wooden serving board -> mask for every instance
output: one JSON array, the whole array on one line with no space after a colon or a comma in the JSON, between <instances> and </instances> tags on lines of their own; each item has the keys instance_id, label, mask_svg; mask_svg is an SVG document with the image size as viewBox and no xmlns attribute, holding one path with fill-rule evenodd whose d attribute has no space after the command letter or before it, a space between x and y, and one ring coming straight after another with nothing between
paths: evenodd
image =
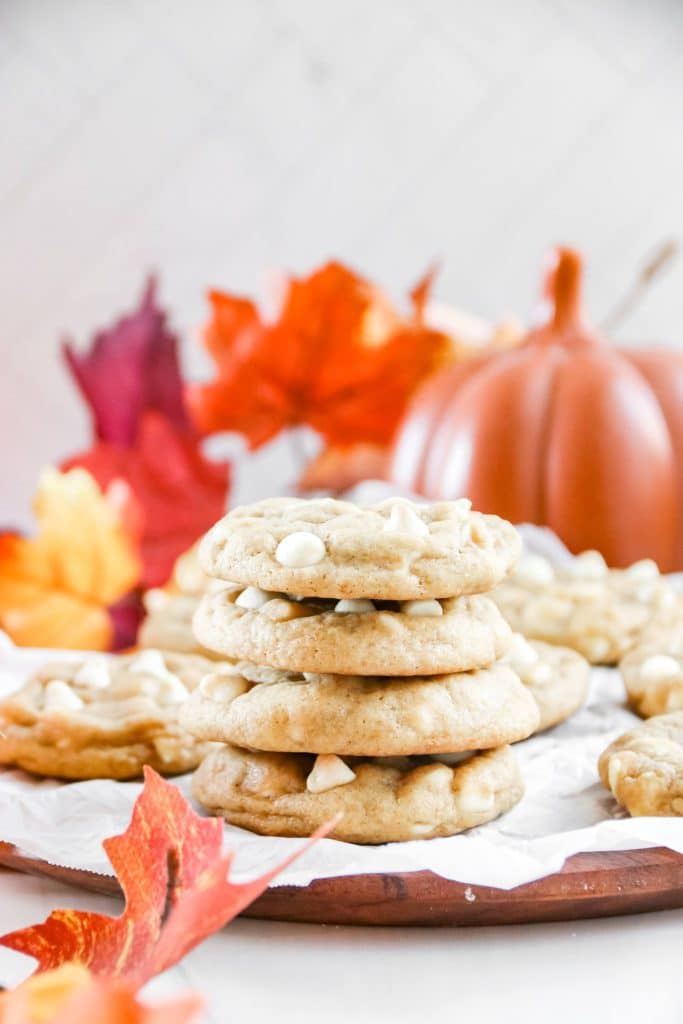
<instances>
[{"instance_id":1,"label":"wooden serving board","mask_svg":"<svg viewBox=\"0 0 683 1024\"><path fill-rule=\"evenodd\" d=\"M243 913L247 917L303 923L366 925L475 926L575 920L683 907L683 856L663 847L622 852L582 853L569 858L561 872L510 890L454 883L430 872L360 875L317 880L306 887L277 887L269 889ZM120 895L120 887L114 878L80 870L59 867L21 855L14 847L0 842L0 865L30 873L50 877L91 891Z\"/></svg>"}]
</instances>

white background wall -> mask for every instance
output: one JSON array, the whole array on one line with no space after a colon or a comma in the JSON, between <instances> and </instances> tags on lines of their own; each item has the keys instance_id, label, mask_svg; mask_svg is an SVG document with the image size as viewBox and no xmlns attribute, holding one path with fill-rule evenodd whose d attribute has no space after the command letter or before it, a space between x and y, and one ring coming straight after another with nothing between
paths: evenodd
<instances>
[{"instance_id":1,"label":"white background wall","mask_svg":"<svg viewBox=\"0 0 683 1024\"><path fill-rule=\"evenodd\" d=\"M438 296L486 315L531 308L544 247L556 239L582 246L590 259L589 298L598 318L620 295L654 242L683 233L683 7L680 0L116 0L0 0L0 522L25 522L39 466L79 448L86 439L86 418L58 358L58 341L65 331L84 342L91 329L132 304L149 267L162 270L162 293L187 341L184 355L191 373L206 368L192 338L206 311L203 294L208 284L260 294L269 268L305 271L334 254L400 292L436 257L444 258ZM683 345L683 260L624 327L624 336ZM268 452L256 462L256 473L280 460Z\"/></svg>"}]
</instances>

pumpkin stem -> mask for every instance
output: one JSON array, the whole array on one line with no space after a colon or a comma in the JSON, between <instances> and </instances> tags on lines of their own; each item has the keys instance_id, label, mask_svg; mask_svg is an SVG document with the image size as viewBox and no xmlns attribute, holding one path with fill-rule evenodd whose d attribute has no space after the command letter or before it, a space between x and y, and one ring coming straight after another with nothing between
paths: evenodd
<instances>
[{"instance_id":1,"label":"pumpkin stem","mask_svg":"<svg viewBox=\"0 0 683 1024\"><path fill-rule=\"evenodd\" d=\"M580 254L575 250L559 247L556 251L556 264L546 278L545 291L553 307L552 324L557 331L563 332L581 325L581 294L582 262Z\"/></svg>"}]
</instances>

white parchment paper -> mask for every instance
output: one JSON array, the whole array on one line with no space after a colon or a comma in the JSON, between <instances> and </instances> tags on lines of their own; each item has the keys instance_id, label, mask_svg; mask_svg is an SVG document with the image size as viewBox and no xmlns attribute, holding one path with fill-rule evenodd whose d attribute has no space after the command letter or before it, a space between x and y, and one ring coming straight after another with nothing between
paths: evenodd
<instances>
[{"instance_id":1,"label":"white parchment paper","mask_svg":"<svg viewBox=\"0 0 683 1024\"><path fill-rule=\"evenodd\" d=\"M662 845L683 853L683 818L628 818L599 782L596 765L599 755L612 740L639 721L624 705L624 688L617 670L597 669L592 671L591 690L587 705L564 725L516 745L526 784L526 794L518 806L498 820L457 837L365 847L323 839L275 880L273 884L305 886L317 878L366 873L430 871L456 881L508 889L560 870L566 858L578 852L623 850ZM142 784L105 781L66 783L32 778L20 771L0 769L0 840L13 844L23 853L58 865L113 874L100 842L125 830ZM258 836L226 824L224 843L236 852L233 878L241 881L265 871L301 845L300 840ZM0 698L9 692L47 658L81 655L13 648L9 642L0 646ZM572 558L551 531L522 525L525 546L558 562ZM386 485L365 483L356 500L379 500L386 495ZM188 776L174 780L189 798Z\"/></svg>"},{"instance_id":2,"label":"white parchment paper","mask_svg":"<svg viewBox=\"0 0 683 1024\"><path fill-rule=\"evenodd\" d=\"M683 853L683 818L626 818L598 781L595 764L603 747L637 720L623 705L623 688L617 671L601 669L593 672L591 695L587 706L563 726L516 745L528 789L519 806L497 821L452 838L365 847L329 840L320 842L276 880L274 884L305 885L317 878L364 873L430 870L449 879L507 889L559 870L567 857L579 851L631 849L662 844ZM141 784L104 781L72 783L38 780L16 770L0 771L0 840L14 844L23 853L64 866L112 874L100 841L126 829ZM225 825L225 843L236 851L235 879L245 879L265 870L301 844L298 840L262 837ZM45 659L47 652L6 648L1 654L0 696L8 692ZM189 776L175 781L189 795Z\"/></svg>"}]
</instances>

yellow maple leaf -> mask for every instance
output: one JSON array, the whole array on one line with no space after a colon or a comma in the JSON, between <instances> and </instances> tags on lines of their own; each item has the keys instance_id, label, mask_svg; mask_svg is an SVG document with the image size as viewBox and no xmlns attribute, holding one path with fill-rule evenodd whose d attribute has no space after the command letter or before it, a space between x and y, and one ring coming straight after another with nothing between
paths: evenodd
<instances>
[{"instance_id":1,"label":"yellow maple leaf","mask_svg":"<svg viewBox=\"0 0 683 1024\"><path fill-rule=\"evenodd\" d=\"M41 475L33 507L40 529L35 539L7 533L0 536L0 625L18 645L105 650L111 645L113 629L107 608L125 595L140 578L140 565L134 538L134 500L124 484L117 481L104 494L91 475L80 468L64 473L48 468Z\"/></svg>"}]
</instances>

